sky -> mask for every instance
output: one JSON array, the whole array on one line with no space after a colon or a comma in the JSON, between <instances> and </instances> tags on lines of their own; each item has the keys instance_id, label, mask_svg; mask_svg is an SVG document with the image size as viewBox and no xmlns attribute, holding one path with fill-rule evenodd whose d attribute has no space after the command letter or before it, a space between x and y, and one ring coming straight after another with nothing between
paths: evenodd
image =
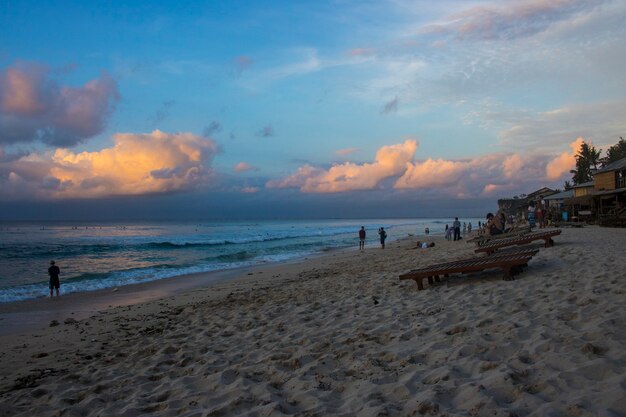
<instances>
[{"instance_id":1,"label":"sky","mask_svg":"<svg viewBox=\"0 0 626 417\"><path fill-rule=\"evenodd\" d=\"M604 150L626 133L626 4L623 0L373 1L101 1L21 1L0 5L0 219L185 219L367 217L481 215L496 208L497 199L528 193L545 186L561 189L575 163L574 156L582 140Z\"/></svg>"}]
</instances>

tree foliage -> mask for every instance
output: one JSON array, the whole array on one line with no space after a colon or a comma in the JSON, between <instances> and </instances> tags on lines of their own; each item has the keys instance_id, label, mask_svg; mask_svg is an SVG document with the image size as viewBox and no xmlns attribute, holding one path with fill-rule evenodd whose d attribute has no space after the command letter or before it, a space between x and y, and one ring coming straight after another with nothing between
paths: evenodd
<instances>
[{"instance_id":1,"label":"tree foliage","mask_svg":"<svg viewBox=\"0 0 626 417\"><path fill-rule=\"evenodd\" d=\"M608 148L606 152L606 157L602 159L602 165L605 166L611 163L621 159L626 158L626 141L620 136L620 141L615 145Z\"/></svg>"},{"instance_id":2,"label":"tree foliage","mask_svg":"<svg viewBox=\"0 0 626 417\"><path fill-rule=\"evenodd\" d=\"M572 181L575 186L592 180L593 178L592 174L600 162L601 149L597 150L593 145L583 142L576 156L576 169L569 171L573 174Z\"/></svg>"}]
</instances>

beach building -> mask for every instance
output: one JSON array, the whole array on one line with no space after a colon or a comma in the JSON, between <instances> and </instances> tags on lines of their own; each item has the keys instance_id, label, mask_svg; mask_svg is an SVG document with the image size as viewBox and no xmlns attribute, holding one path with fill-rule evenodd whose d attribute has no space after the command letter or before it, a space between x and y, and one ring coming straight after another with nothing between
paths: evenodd
<instances>
[{"instance_id":1,"label":"beach building","mask_svg":"<svg viewBox=\"0 0 626 417\"><path fill-rule=\"evenodd\" d=\"M552 209L559 210L563 208L565 201L574 197L576 192L572 189L571 189L555 193L544 198L548 210Z\"/></svg>"},{"instance_id":2,"label":"beach building","mask_svg":"<svg viewBox=\"0 0 626 417\"><path fill-rule=\"evenodd\" d=\"M543 187L529 194L524 194L511 198L499 199L498 204L499 210L503 212L507 217L511 216L518 221L526 218L529 204L532 201L539 201L542 196L544 200L549 196L553 195L559 192L558 190L554 190L547 187Z\"/></svg>"},{"instance_id":3,"label":"beach building","mask_svg":"<svg viewBox=\"0 0 626 417\"><path fill-rule=\"evenodd\" d=\"M594 173L594 180L593 203L597 212L598 220L601 225L617 225L626 226L626 157L605 166Z\"/></svg>"}]
</instances>

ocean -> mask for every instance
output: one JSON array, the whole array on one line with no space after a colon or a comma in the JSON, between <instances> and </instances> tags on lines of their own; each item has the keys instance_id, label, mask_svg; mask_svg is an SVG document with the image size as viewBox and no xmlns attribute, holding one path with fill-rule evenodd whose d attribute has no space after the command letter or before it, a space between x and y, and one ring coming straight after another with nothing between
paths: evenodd
<instances>
[{"instance_id":1,"label":"ocean","mask_svg":"<svg viewBox=\"0 0 626 417\"><path fill-rule=\"evenodd\" d=\"M48 292L47 268L51 259L61 268L61 294L116 287L194 273L222 270L296 259L337 248L358 247L358 231L362 225L367 230L366 248L379 248L378 227L386 227L389 242L410 235L423 236L426 226L434 236L444 234L445 224L451 224L451 219L370 219L364 220L266 221L176 223L172 222L115 224L31 223L0 224L0 302L4 303L46 296ZM475 229L478 219L460 219L472 223Z\"/></svg>"}]
</instances>

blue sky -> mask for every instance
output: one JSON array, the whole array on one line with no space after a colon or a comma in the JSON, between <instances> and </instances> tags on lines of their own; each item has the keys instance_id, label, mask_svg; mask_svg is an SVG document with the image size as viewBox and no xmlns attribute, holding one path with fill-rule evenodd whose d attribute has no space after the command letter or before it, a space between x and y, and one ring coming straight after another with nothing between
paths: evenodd
<instances>
[{"instance_id":1,"label":"blue sky","mask_svg":"<svg viewBox=\"0 0 626 417\"><path fill-rule=\"evenodd\" d=\"M226 216L212 199L261 206L268 212L301 198L340 216L351 215L354 203L387 202L391 205L494 207L497 198L528 192L545 185L559 187L569 177L577 147L582 139L604 149L626 134L626 26L626 3L609 0L455 1L184 2L15 2L3 5L0 20L0 201L6 207L30 207L34 217L40 207L106 203L124 212L132 204L169 207L158 216L177 215L169 201L207 200L208 214L199 207L197 215ZM300 206L300 216L312 214Z\"/></svg>"}]
</instances>

